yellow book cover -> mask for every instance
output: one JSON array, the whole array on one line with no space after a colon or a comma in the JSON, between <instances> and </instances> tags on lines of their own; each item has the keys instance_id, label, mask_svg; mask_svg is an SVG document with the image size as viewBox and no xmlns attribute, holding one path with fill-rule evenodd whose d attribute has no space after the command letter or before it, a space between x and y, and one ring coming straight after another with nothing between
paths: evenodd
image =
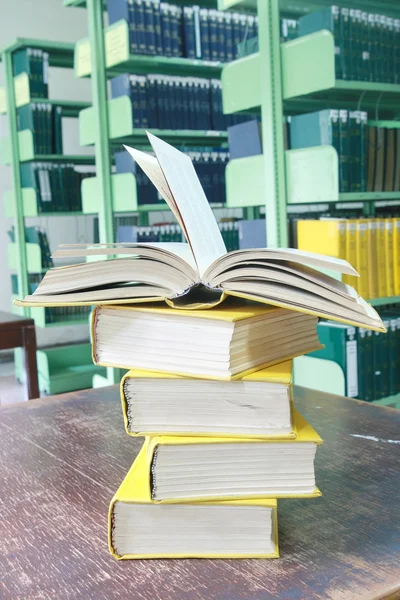
<instances>
[{"instance_id":1,"label":"yellow book cover","mask_svg":"<svg viewBox=\"0 0 400 600\"><path fill-rule=\"evenodd\" d=\"M176 432L164 431L162 435L169 436L187 436L200 437L205 436L215 438L234 438L279 439L288 439L297 437L297 431L293 416L292 382L293 362L291 360L260 370L244 376L234 381L250 381L276 383L280 383L289 387L290 402L292 417L292 432L280 435L248 435L230 433L226 434L211 432L206 434L196 433L189 433L184 431ZM132 369L125 374L120 383L120 394L125 430L127 434L133 437L154 436L159 436L160 432L133 432L129 430L128 403L125 392L125 384L130 378L135 379L181 379L194 380L194 377L160 373L135 369Z\"/></svg>"},{"instance_id":2,"label":"yellow book cover","mask_svg":"<svg viewBox=\"0 0 400 600\"><path fill-rule=\"evenodd\" d=\"M345 221L340 219L322 219L320 220L299 220L297 223L298 249L304 250L347 260L346 255Z\"/></svg>"},{"instance_id":3,"label":"yellow book cover","mask_svg":"<svg viewBox=\"0 0 400 600\"><path fill-rule=\"evenodd\" d=\"M357 258L357 240L356 236L357 230L357 219L347 219L346 222L345 232L346 242L346 260L351 264L355 265ZM348 275L343 275L342 280L343 282L353 286L359 293L359 279Z\"/></svg>"},{"instance_id":4,"label":"yellow book cover","mask_svg":"<svg viewBox=\"0 0 400 600\"><path fill-rule=\"evenodd\" d=\"M385 255L385 219L381 218L377 220L377 262L378 284L378 297L386 297L386 278Z\"/></svg>"},{"instance_id":5,"label":"yellow book cover","mask_svg":"<svg viewBox=\"0 0 400 600\"><path fill-rule=\"evenodd\" d=\"M396 217L392 219L393 225L393 260L394 282L394 295L400 295L400 217Z\"/></svg>"},{"instance_id":6,"label":"yellow book cover","mask_svg":"<svg viewBox=\"0 0 400 600\"><path fill-rule=\"evenodd\" d=\"M385 296L390 297L394 295L394 251L393 228L393 223L392 219L388 218L385 221L384 237L385 269Z\"/></svg>"},{"instance_id":7,"label":"yellow book cover","mask_svg":"<svg viewBox=\"0 0 400 600\"><path fill-rule=\"evenodd\" d=\"M294 423L297 433L297 438L263 440L251 438L233 438L211 437L182 437L164 436L146 437L144 443L137 460L146 461L146 482L148 497L152 496L151 486L153 461L156 450L159 445L199 445L216 444L221 445L233 443L236 444L291 444L314 443L318 445L322 443L322 439L308 422L293 408ZM313 492L304 494L274 494L274 498L281 498L295 497L308 498L322 496L319 490L316 486ZM194 497L189 499L185 499L185 503L221 500L220 497ZM156 503L178 503L180 499L173 499L151 500ZM236 500L239 498L232 496L224 497L225 500ZM253 494L250 499L258 499L261 495ZM269 497L266 494L261 497Z\"/></svg>"},{"instance_id":8,"label":"yellow book cover","mask_svg":"<svg viewBox=\"0 0 400 600\"><path fill-rule=\"evenodd\" d=\"M367 245L368 237L368 224L366 219L357 219L356 226L356 260L355 265L360 277L358 281L358 286L357 290L359 294L365 298L368 298L368 249Z\"/></svg>"},{"instance_id":9,"label":"yellow book cover","mask_svg":"<svg viewBox=\"0 0 400 600\"><path fill-rule=\"evenodd\" d=\"M367 220L368 221L367 240L368 268L368 299L373 299L378 297L378 281L377 250L377 220L372 218Z\"/></svg>"},{"instance_id":10,"label":"yellow book cover","mask_svg":"<svg viewBox=\"0 0 400 600\"><path fill-rule=\"evenodd\" d=\"M146 454L146 446L143 445L137 457L125 478L110 503L108 523L108 543L111 554L118 560L127 559L174 558L279 558L277 518L277 499L232 500L192 503L180 502L177 506L228 506L233 508L244 506L264 507L272 509L272 520L271 537L274 548L272 552L266 554L260 553L256 554L223 552L224 554L199 551L188 553L172 553L118 554L114 546L114 514L116 503L120 503L132 505L150 505L154 511L165 510L166 506L154 503L151 499L149 481L148 460ZM157 512L154 512L154 522L150 524L153 531L156 526ZM144 526L143 521L139 525Z\"/></svg>"}]
</instances>

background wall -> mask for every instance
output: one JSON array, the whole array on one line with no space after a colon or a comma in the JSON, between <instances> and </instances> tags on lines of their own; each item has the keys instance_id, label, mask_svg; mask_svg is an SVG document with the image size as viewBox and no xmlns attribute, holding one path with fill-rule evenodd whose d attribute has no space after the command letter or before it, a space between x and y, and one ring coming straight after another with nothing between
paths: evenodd
<instances>
[{"instance_id":1,"label":"background wall","mask_svg":"<svg viewBox=\"0 0 400 600\"><path fill-rule=\"evenodd\" d=\"M1 8L0 31L0 47L3 47L18 37L73 42L87 36L87 13L86 9L64 8L62 0L0 0ZM59 243L93 241L93 217L53 217L44 219L26 219L26 225L39 225L46 229L52 251ZM13 221L5 218L3 204L4 192L11 187L11 168L0 164L0 310L11 311L11 297L10 274L7 263L7 248L8 238L7 233ZM49 97L53 99L72 99L90 101L90 80L76 80L72 69L59 69L51 68L49 75ZM37 330L38 341L39 345L77 340L88 338L88 329L85 325L65 328L52 328ZM64 152L70 154L93 153L93 148L79 148L77 119L65 119L63 123ZM7 116L0 116L0 139L8 134ZM0 62L0 85L3 85L4 77L3 67Z\"/></svg>"}]
</instances>

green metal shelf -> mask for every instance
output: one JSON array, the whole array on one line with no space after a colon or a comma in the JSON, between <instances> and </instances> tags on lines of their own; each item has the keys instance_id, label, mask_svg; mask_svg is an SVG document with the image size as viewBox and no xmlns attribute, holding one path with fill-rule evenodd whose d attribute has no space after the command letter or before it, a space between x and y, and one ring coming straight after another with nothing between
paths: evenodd
<instances>
[{"instance_id":1,"label":"green metal shelf","mask_svg":"<svg viewBox=\"0 0 400 600\"><path fill-rule=\"evenodd\" d=\"M65 211L56 212L52 211L48 212L42 211L43 212L38 211L38 204L36 190L33 188L22 188L23 213L25 218L32 217L47 217L45 218L56 216L58 217L63 216L79 216L83 215L83 211L71 211L63 212ZM12 189L5 192L4 199L4 209L6 218L15 218L15 195Z\"/></svg>"},{"instance_id":2,"label":"green metal shelf","mask_svg":"<svg viewBox=\"0 0 400 600\"><path fill-rule=\"evenodd\" d=\"M400 114L400 84L335 80L334 40L331 32L324 30L281 44L282 70L282 94L286 112L292 112L317 110L326 106L349 106L349 103L359 104L361 109L375 109L379 99L379 112L381 116ZM260 59L259 52L224 65L222 72L223 94L223 105L225 113L256 111L261 105L261 86L264 64Z\"/></svg>"},{"instance_id":3,"label":"green metal shelf","mask_svg":"<svg viewBox=\"0 0 400 600\"><path fill-rule=\"evenodd\" d=\"M74 64L74 43L51 41L26 38L16 38L12 43L2 48L0 51L1 55L6 51L10 53L26 48L33 48L42 50L49 53L49 66L68 68L72 68Z\"/></svg>"},{"instance_id":4,"label":"green metal shelf","mask_svg":"<svg viewBox=\"0 0 400 600\"><path fill-rule=\"evenodd\" d=\"M148 142L145 129L134 129L133 124L132 106L130 98L127 95L107 101L109 120L109 139L114 141L117 140L121 143L137 144L148 145ZM149 131L162 138L173 143L181 143L193 145L223 143L227 141L227 133L218 131L174 130L167 130L149 129ZM93 108L82 110L79 116L79 120L80 142L82 146L90 145L95 143L97 132L97 125Z\"/></svg>"},{"instance_id":5,"label":"green metal shelf","mask_svg":"<svg viewBox=\"0 0 400 600\"><path fill-rule=\"evenodd\" d=\"M17 132L17 137L19 152L19 162L28 162L32 161L45 162L70 162L76 164L94 164L94 156L88 155L75 155L53 154L46 155L44 154L35 154L34 149L34 142L32 130L23 130ZM12 161L11 142L10 137L6 137L2 139L1 150L1 157L3 165L10 165Z\"/></svg>"},{"instance_id":6,"label":"green metal shelf","mask_svg":"<svg viewBox=\"0 0 400 600\"><path fill-rule=\"evenodd\" d=\"M400 17L400 8L397 0L346 0L339 3L349 8L361 9L365 11L378 13L394 17ZM286 16L299 17L310 12L318 10L332 5L331 0L279 0L279 8L281 13ZM218 10L244 10L253 12L257 10L257 0L218 0ZM82 1L80 0L65 0L65 2L72 1Z\"/></svg>"},{"instance_id":7,"label":"green metal shelf","mask_svg":"<svg viewBox=\"0 0 400 600\"><path fill-rule=\"evenodd\" d=\"M400 303L400 296L393 296L391 297L384 297L367 300L372 306L380 306Z\"/></svg>"},{"instance_id":8,"label":"green metal shelf","mask_svg":"<svg viewBox=\"0 0 400 600\"><path fill-rule=\"evenodd\" d=\"M125 20L121 20L105 29L104 38L106 57L106 72L108 77L112 77L120 73L131 72L136 74L151 73L176 75L219 77L223 65L219 62L206 61L177 57L130 55L129 26ZM91 75L91 55L89 38L85 38L77 42L75 49L75 73L77 77L87 77Z\"/></svg>"},{"instance_id":9,"label":"green metal shelf","mask_svg":"<svg viewBox=\"0 0 400 600\"><path fill-rule=\"evenodd\" d=\"M27 256L27 273L43 273L42 262L42 255L40 246L38 244L26 242L25 245ZM18 270L18 251L16 243L8 243L8 265L10 269L14 270Z\"/></svg>"}]
</instances>

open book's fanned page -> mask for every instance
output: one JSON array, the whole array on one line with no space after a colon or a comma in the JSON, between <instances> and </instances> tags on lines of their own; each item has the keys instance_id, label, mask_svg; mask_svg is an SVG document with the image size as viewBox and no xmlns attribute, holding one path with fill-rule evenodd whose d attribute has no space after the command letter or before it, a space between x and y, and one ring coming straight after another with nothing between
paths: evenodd
<instances>
[{"instance_id":1,"label":"open book's fanned page","mask_svg":"<svg viewBox=\"0 0 400 600\"><path fill-rule=\"evenodd\" d=\"M226 254L226 248L219 228L190 158L148 132L149 139L168 184L185 227L187 238L190 244L201 276L213 261Z\"/></svg>"}]
</instances>

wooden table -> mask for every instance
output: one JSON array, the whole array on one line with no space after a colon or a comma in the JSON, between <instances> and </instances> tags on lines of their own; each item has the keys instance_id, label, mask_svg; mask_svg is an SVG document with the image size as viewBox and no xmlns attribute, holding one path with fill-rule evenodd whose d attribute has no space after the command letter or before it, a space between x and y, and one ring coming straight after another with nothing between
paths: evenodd
<instances>
[{"instance_id":1,"label":"wooden table","mask_svg":"<svg viewBox=\"0 0 400 600\"><path fill-rule=\"evenodd\" d=\"M0 599L5 600L120 600L367 600L400 597L399 498L400 411L298 388L296 392L296 406L315 426L326 442L317 451L317 482L323 492L321 499L279 500L279 530L281 558L277 560L165 560L116 562L107 552L107 506L139 449L142 440L128 437L124 432L117 386L52 397L0 409L0 546Z\"/></svg>"},{"instance_id":2,"label":"wooden table","mask_svg":"<svg viewBox=\"0 0 400 600\"><path fill-rule=\"evenodd\" d=\"M20 347L24 347L25 362L25 366L27 378L28 399L39 398L38 376L37 372L36 349L36 337L34 319L0 311L0 350L5 350Z\"/></svg>"}]
</instances>

